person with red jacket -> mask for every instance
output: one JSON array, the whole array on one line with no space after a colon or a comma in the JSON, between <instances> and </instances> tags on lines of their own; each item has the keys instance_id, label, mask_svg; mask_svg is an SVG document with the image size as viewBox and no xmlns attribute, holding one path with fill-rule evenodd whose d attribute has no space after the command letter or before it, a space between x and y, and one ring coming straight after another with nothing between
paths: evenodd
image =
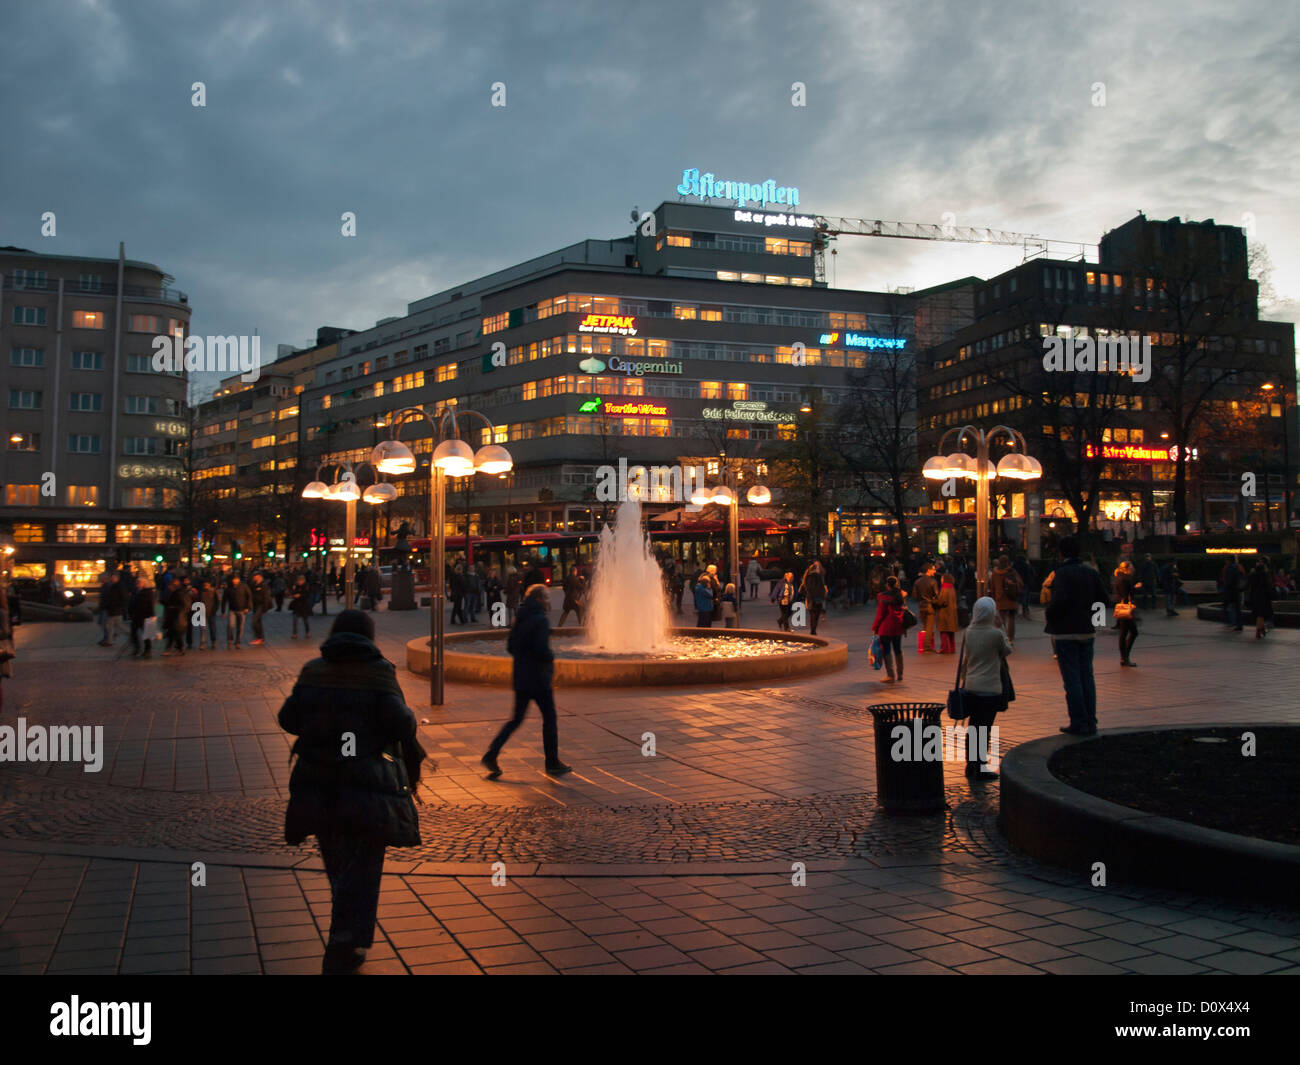
<instances>
[{"instance_id":1,"label":"person with red jacket","mask_svg":"<svg viewBox=\"0 0 1300 1065\"><path fill-rule=\"evenodd\" d=\"M881 681L887 683L903 680L903 661L901 655L901 641L905 631L904 617L906 593L900 588L898 578L891 576L886 579L885 586L877 599L877 610L871 631L880 638L887 674ZM897 667L897 676L895 676L895 663Z\"/></svg>"}]
</instances>

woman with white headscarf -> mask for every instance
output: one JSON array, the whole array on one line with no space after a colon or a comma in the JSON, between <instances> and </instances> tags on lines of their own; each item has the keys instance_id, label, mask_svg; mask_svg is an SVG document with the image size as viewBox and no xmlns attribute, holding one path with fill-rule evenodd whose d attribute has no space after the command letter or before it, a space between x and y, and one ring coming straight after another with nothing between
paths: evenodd
<instances>
[{"instance_id":1,"label":"woman with white headscarf","mask_svg":"<svg viewBox=\"0 0 1300 1065\"><path fill-rule=\"evenodd\" d=\"M964 656L960 685L963 691L963 706L969 711L967 743L967 776L985 778L997 775L987 767L988 729L993 725L997 713L1006 709L1008 704L1003 685L1003 664L1014 649L1001 626L996 600L986 596L976 600L964 640Z\"/></svg>"}]
</instances>

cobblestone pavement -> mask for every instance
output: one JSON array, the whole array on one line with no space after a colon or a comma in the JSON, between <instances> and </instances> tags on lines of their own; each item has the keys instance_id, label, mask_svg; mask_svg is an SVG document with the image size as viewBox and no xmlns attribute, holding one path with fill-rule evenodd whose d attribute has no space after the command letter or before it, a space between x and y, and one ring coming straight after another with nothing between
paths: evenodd
<instances>
[{"instance_id":1,"label":"cobblestone pavement","mask_svg":"<svg viewBox=\"0 0 1300 1065\"><path fill-rule=\"evenodd\" d=\"M951 682L952 658L908 655L906 682L891 689L866 666L867 618L861 611L829 618L824 634L849 642L850 669L788 685L769 682L729 689L561 690L561 751L577 772L558 781L543 774L537 720L528 720L502 756L503 780L486 782L476 760L509 708L501 689L449 685L447 706L430 709L425 679L398 672L438 767L420 786L422 847L390 851L378 942L365 971L1279 972L1300 970L1300 913L1131 886L1098 890L1011 851L996 830L997 783L969 789L956 766L948 766L947 813L903 818L884 816L875 805L874 737L865 706L877 701L942 700ZM291 743L273 717L319 640L290 642L287 615L272 615L267 646L140 662L92 645L97 633L85 625L28 625L19 631L15 679L5 682L5 723L104 725L106 757L99 774L66 765L0 763L0 972L305 972L317 969L329 894L313 847L288 848L281 837ZM1300 634L1280 631L1258 645L1187 617L1146 621L1134 654L1142 669L1120 671L1113 636L1099 637L1097 673L1102 727L1157 723L1299 719L1293 672ZM1003 750L1064 724L1060 685L1040 623L1023 621L1013 663L1019 699L999 723ZM404 642L426 630L427 613L379 613L380 644L401 668ZM208 863L207 887L189 886L190 864ZM505 887L491 884L491 864L500 861L509 875ZM794 862L807 867L807 886L791 885ZM772 610L759 601L760 627L774 628ZM645 732L654 732L655 756L642 755Z\"/></svg>"}]
</instances>

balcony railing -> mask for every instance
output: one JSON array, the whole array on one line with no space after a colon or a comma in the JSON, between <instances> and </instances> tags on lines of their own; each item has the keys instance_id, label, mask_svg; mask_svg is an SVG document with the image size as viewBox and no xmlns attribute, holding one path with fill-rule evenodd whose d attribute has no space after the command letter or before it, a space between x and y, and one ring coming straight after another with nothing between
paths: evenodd
<instances>
[{"instance_id":1,"label":"balcony railing","mask_svg":"<svg viewBox=\"0 0 1300 1065\"><path fill-rule=\"evenodd\" d=\"M188 304L188 294L178 289L167 287L126 284L122 286L123 299L155 301ZM64 287L65 295L81 297L116 297L118 287L113 283L102 283L98 285L83 285L78 282L67 280ZM24 280L19 281L7 273L4 278L3 289L7 292L57 292L58 279L47 279L43 281Z\"/></svg>"}]
</instances>

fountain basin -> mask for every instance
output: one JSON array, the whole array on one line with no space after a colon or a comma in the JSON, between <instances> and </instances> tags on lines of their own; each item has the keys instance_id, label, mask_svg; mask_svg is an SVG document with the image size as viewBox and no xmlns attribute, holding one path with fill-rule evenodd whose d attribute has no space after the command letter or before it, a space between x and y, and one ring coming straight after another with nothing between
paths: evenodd
<instances>
[{"instance_id":1,"label":"fountain basin","mask_svg":"<svg viewBox=\"0 0 1300 1065\"><path fill-rule=\"evenodd\" d=\"M556 687L605 686L723 685L760 680L801 677L837 671L847 665L847 644L827 638L749 629L673 628L669 636L690 640L748 639L799 645L798 651L733 657L670 658L630 655L568 658L557 652L554 683ZM507 629L493 629L445 635L445 680L506 686L511 685L512 659L505 651ZM430 671L430 639L424 636L407 642L407 666L412 672L427 676ZM553 637L584 637L587 630L570 626L551 630ZM501 647L496 653L484 653L482 646L494 643Z\"/></svg>"}]
</instances>

